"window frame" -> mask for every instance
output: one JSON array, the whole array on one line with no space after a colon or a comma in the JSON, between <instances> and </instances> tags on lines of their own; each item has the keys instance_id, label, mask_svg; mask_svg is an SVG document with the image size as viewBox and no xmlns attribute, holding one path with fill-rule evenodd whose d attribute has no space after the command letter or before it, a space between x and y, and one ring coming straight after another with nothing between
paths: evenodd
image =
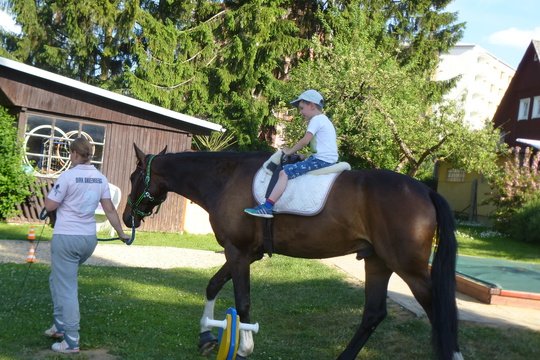
<instances>
[{"instance_id":1,"label":"window frame","mask_svg":"<svg viewBox=\"0 0 540 360\"><path fill-rule=\"evenodd\" d=\"M517 119L518 121L523 120L529 120L530 106L531 99L529 98L521 98L520 101Z\"/></svg>"},{"instance_id":2,"label":"window frame","mask_svg":"<svg viewBox=\"0 0 540 360\"><path fill-rule=\"evenodd\" d=\"M69 151L69 144L78 137L82 135L86 137L92 145L96 157L90 163L101 171L104 157L107 131L107 124L36 112L28 112L24 123L24 167L38 177L49 178L58 177L62 172L68 170L71 166ZM88 132L94 133L95 140Z\"/></svg>"},{"instance_id":3,"label":"window frame","mask_svg":"<svg viewBox=\"0 0 540 360\"><path fill-rule=\"evenodd\" d=\"M531 117L532 119L539 118L540 118L540 96L535 96L533 99L533 104Z\"/></svg>"},{"instance_id":4,"label":"window frame","mask_svg":"<svg viewBox=\"0 0 540 360\"><path fill-rule=\"evenodd\" d=\"M446 181L448 182L457 183L461 183L465 182L465 177L466 173L465 171L460 169L451 168L447 170L447 176Z\"/></svg>"}]
</instances>

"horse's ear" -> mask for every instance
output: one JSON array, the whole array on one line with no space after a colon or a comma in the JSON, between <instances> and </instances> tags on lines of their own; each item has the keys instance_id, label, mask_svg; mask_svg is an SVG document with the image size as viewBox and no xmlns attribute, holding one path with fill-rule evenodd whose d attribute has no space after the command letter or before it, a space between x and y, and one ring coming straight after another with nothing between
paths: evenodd
<instances>
[{"instance_id":1,"label":"horse's ear","mask_svg":"<svg viewBox=\"0 0 540 360\"><path fill-rule=\"evenodd\" d=\"M135 143L134 142L134 147L136 155L137 158L139 163L144 164L144 162L146 155L137 147Z\"/></svg>"},{"instance_id":2,"label":"horse's ear","mask_svg":"<svg viewBox=\"0 0 540 360\"><path fill-rule=\"evenodd\" d=\"M167 144L165 147L158 155L162 155L166 153L167 148Z\"/></svg>"}]
</instances>

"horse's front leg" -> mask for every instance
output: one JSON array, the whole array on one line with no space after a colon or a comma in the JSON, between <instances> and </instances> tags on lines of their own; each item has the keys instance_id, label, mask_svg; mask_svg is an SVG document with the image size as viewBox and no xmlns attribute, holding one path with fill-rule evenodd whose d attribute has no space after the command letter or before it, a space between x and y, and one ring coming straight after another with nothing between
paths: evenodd
<instances>
[{"instance_id":1,"label":"horse's front leg","mask_svg":"<svg viewBox=\"0 0 540 360\"><path fill-rule=\"evenodd\" d=\"M206 289L206 303L200 323L199 348L201 354L207 356L214 351L217 346L217 338L211 333L212 327L205 326L205 319L208 318L212 320L214 319L214 310L215 300L219 292L223 287L231 278L231 274L229 262L226 262L214 276L210 280Z\"/></svg>"},{"instance_id":2,"label":"horse's front leg","mask_svg":"<svg viewBox=\"0 0 540 360\"><path fill-rule=\"evenodd\" d=\"M235 254L235 260L233 263L228 256L228 261L232 262L231 271L232 275L235 299L236 309L242 323L250 323L250 308L251 304L250 299L250 264L255 260L248 256L243 254ZM253 336L251 331L240 330L240 335L239 346L236 359L240 360L245 358L253 352L254 346Z\"/></svg>"}]
</instances>

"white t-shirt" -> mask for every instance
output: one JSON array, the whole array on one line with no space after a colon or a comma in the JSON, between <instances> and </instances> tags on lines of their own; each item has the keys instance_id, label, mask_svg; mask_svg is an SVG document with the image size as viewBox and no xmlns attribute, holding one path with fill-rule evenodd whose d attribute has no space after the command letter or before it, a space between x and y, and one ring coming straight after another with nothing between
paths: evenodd
<instances>
[{"instance_id":1,"label":"white t-shirt","mask_svg":"<svg viewBox=\"0 0 540 360\"><path fill-rule=\"evenodd\" d=\"M108 182L105 176L98 171L93 165L83 165L79 164L73 168L62 173L57 180L53 188L49 193L48 198L60 204L57 209L57 219L54 229L54 234L75 235L96 235L95 211L101 199L111 198L109 186Z\"/></svg>"},{"instance_id":2,"label":"white t-shirt","mask_svg":"<svg viewBox=\"0 0 540 360\"><path fill-rule=\"evenodd\" d=\"M323 161L333 164L338 161L338 154L335 128L327 116L323 114L315 115L310 121L307 130L307 131L314 135L310 143L311 150L315 152L314 157Z\"/></svg>"}]
</instances>

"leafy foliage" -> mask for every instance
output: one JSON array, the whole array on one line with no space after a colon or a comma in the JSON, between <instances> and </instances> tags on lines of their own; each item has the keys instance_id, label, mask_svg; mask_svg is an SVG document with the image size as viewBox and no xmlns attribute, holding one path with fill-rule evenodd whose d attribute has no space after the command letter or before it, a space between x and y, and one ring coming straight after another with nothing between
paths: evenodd
<instances>
[{"instance_id":1,"label":"leafy foliage","mask_svg":"<svg viewBox=\"0 0 540 360\"><path fill-rule=\"evenodd\" d=\"M457 22L457 14L443 11L451 0L418 0L396 1L385 0L319 1L308 0L246 1L189 1L179 0L157 1L83 0L75 2L64 0L6 0L7 4L24 31L19 35L2 33L2 52L26 63L167 108L221 124L235 136L235 150L272 150L269 145L282 119L279 114L286 114L289 101L308 88L317 88L327 99L326 111L335 123L339 134L339 150L344 159L357 168L369 167L386 168L415 175L426 160L447 159L476 170L493 163L492 149L497 136L495 131L469 132L455 104L442 103L442 97L453 85L453 81L441 83L430 81L438 63L440 54L452 48L462 36L464 24ZM284 132L289 143L297 140L306 129L299 119L294 119Z\"/></svg>"},{"instance_id":2,"label":"leafy foliage","mask_svg":"<svg viewBox=\"0 0 540 360\"><path fill-rule=\"evenodd\" d=\"M446 159L459 164L461 168L485 172L493 169L496 157L494 152L499 141L498 131L491 128L476 131L470 130L463 120L463 113L456 102L445 101L443 97L454 82L435 82L425 75L430 69L419 70L415 61L404 63L394 39L384 38L387 24L385 16L377 29L373 23L373 19L360 9L351 7L346 13L326 21L333 24L333 36L331 41L314 40L313 57L303 62L291 72L291 84L297 89L314 88L320 90L326 99L325 111L336 125L339 141L339 151L343 159L357 168L384 168L406 173L414 177L426 161L430 162L434 159ZM288 136L293 142L301 137L301 119L294 119L287 129Z\"/></svg>"},{"instance_id":3,"label":"leafy foliage","mask_svg":"<svg viewBox=\"0 0 540 360\"><path fill-rule=\"evenodd\" d=\"M524 202L522 206L516 210L516 213L511 217L507 233L514 238L526 242L532 242L540 244L540 193L537 197L531 200Z\"/></svg>"},{"instance_id":4,"label":"leafy foliage","mask_svg":"<svg viewBox=\"0 0 540 360\"><path fill-rule=\"evenodd\" d=\"M537 152L535 156L528 146L523 153L520 147L514 147L508 152L504 161L503 171L490 179L490 185L492 189L488 203L495 205L496 209L491 216L495 220L496 228L503 232L513 231L517 230L518 225L535 214L538 219L538 200L540 197L540 172L538 171L540 162L540 152ZM515 215L519 213L519 216L515 219L514 226L510 227L508 225L512 223ZM536 225L532 224L530 225L536 228ZM521 208L526 204L526 208Z\"/></svg>"},{"instance_id":5,"label":"leafy foliage","mask_svg":"<svg viewBox=\"0 0 540 360\"><path fill-rule=\"evenodd\" d=\"M34 185L35 177L26 172L23 166L23 148L17 140L17 129L13 117L9 115L5 108L0 107L0 157L3 161L0 161L0 219L4 219L17 213L15 206L25 201L27 197L32 194L30 187Z\"/></svg>"},{"instance_id":6,"label":"leafy foliage","mask_svg":"<svg viewBox=\"0 0 540 360\"><path fill-rule=\"evenodd\" d=\"M193 144L196 150L209 151L220 151L225 150L230 147L236 142L232 133L219 132L215 132L208 136L198 135L194 136L194 140Z\"/></svg>"}]
</instances>

